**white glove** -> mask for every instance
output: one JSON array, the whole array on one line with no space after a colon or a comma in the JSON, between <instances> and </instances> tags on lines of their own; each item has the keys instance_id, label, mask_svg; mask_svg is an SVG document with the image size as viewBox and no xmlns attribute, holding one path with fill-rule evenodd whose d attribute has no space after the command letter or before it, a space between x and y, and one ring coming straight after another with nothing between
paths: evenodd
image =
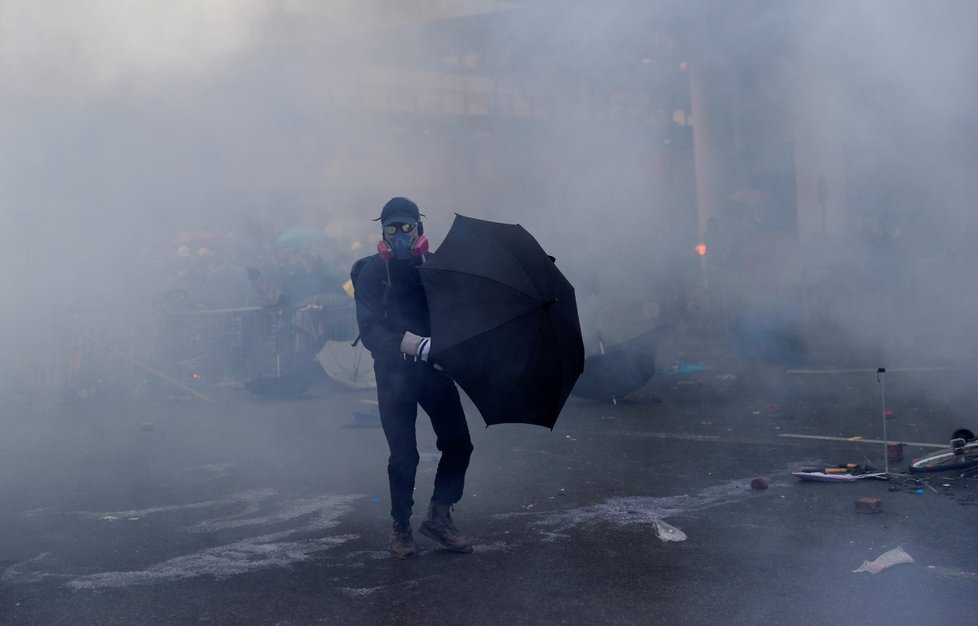
<instances>
[{"instance_id":1,"label":"white glove","mask_svg":"<svg viewBox=\"0 0 978 626\"><path fill-rule=\"evenodd\" d=\"M401 352L408 356L412 356L425 362L427 362L430 349L430 337L422 337L407 331L404 335L401 342L400 347Z\"/></svg>"}]
</instances>

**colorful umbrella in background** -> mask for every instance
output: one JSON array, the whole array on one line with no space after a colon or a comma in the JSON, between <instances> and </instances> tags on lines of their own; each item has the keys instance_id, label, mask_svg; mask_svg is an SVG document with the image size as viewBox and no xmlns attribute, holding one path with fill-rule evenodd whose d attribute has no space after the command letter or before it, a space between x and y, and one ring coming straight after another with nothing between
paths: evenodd
<instances>
[{"instance_id":1,"label":"colorful umbrella in background","mask_svg":"<svg viewBox=\"0 0 978 626\"><path fill-rule=\"evenodd\" d=\"M309 227L295 227L282 232L275 243L276 248L299 248L306 247L325 246L329 244L329 239L325 233L320 229Z\"/></svg>"}]
</instances>

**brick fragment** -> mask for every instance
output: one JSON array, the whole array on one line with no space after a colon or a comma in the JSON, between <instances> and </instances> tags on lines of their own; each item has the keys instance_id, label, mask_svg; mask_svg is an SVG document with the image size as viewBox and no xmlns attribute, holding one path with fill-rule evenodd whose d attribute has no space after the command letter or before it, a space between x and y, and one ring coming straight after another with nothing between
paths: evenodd
<instances>
[{"instance_id":1,"label":"brick fragment","mask_svg":"<svg viewBox=\"0 0 978 626\"><path fill-rule=\"evenodd\" d=\"M855 500L855 510L857 513L872 514L881 512L881 502L878 498L866 497Z\"/></svg>"}]
</instances>

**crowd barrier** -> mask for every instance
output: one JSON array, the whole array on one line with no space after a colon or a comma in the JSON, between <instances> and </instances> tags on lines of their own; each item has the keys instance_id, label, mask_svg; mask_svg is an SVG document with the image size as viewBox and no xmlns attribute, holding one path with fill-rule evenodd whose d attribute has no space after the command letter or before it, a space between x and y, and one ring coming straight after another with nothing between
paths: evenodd
<instances>
[{"instance_id":1,"label":"crowd barrier","mask_svg":"<svg viewBox=\"0 0 978 626\"><path fill-rule=\"evenodd\" d=\"M137 396L153 393L173 394L216 385L238 385L255 378L285 376L315 364L315 356L328 339L350 341L357 336L354 303L348 298L313 301L291 308L256 307L139 313L116 311L96 311L66 315L48 314L33 318L17 336L11 338L6 351L7 389L21 396L66 396L70 397Z\"/></svg>"}]
</instances>

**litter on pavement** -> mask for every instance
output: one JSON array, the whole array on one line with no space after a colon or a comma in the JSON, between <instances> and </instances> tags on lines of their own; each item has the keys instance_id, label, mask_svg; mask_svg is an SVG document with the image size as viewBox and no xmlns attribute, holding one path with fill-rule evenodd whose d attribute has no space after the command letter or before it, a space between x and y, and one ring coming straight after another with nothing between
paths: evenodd
<instances>
[{"instance_id":1,"label":"litter on pavement","mask_svg":"<svg viewBox=\"0 0 978 626\"><path fill-rule=\"evenodd\" d=\"M677 542L686 540L687 538L686 534L679 529L661 520L655 520L654 523L656 535L662 542Z\"/></svg>"},{"instance_id":2,"label":"litter on pavement","mask_svg":"<svg viewBox=\"0 0 978 626\"><path fill-rule=\"evenodd\" d=\"M873 561L864 561L862 565L853 571L854 573L861 572L867 572L872 574L876 574L895 565L903 563L913 563L914 559L899 546L882 554L878 558Z\"/></svg>"},{"instance_id":3,"label":"litter on pavement","mask_svg":"<svg viewBox=\"0 0 978 626\"><path fill-rule=\"evenodd\" d=\"M792 472L793 475L802 480L825 482L852 482L864 478L885 478L887 474L884 472L875 472L871 471L872 468L865 467L855 464L850 463L833 467L807 468Z\"/></svg>"}]
</instances>

